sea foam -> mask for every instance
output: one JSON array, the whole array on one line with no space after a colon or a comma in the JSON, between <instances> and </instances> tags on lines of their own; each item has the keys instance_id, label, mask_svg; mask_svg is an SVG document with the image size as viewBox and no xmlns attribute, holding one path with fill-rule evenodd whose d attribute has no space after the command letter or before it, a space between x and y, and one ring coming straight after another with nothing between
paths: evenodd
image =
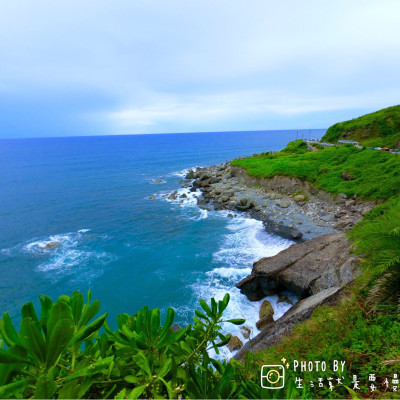
<instances>
[{"instance_id":1,"label":"sea foam","mask_svg":"<svg viewBox=\"0 0 400 400\"><path fill-rule=\"evenodd\" d=\"M269 296L259 301L251 302L235 287L236 283L251 273L252 263L263 257L273 256L290 245L291 241L269 234L265 231L261 221L237 216L229 219L227 227L228 233L222 237L220 248L213 254L213 267L210 271L206 272L204 277L198 280L192 287L196 297L207 299L214 297L220 301L226 293L230 293L230 303L224 315L225 319L238 318L246 318L245 326L251 329L251 338L260 333L256 327L260 306L264 300L269 300L275 312L273 316L275 320L284 314L291 306L286 303L278 302L278 295ZM246 341L241 334L240 327L227 323L223 325L224 333L230 333L237 336L244 342ZM233 355L225 345L218 356L211 350L212 356L219 358L229 358ZM297 297L290 293L286 293L293 303L297 301Z\"/></svg>"},{"instance_id":2,"label":"sea foam","mask_svg":"<svg viewBox=\"0 0 400 400\"><path fill-rule=\"evenodd\" d=\"M101 267L116 259L114 255L104 251L95 251L92 247L94 241L105 239L107 237L93 234L88 234L89 229L81 229L77 231L52 235L45 237L35 238L19 244L11 248L2 250L2 252L12 257L22 253L39 261L36 270L46 274L50 280L55 281L69 275L73 275L87 278L94 278L100 276L103 272Z\"/></svg>"}]
</instances>

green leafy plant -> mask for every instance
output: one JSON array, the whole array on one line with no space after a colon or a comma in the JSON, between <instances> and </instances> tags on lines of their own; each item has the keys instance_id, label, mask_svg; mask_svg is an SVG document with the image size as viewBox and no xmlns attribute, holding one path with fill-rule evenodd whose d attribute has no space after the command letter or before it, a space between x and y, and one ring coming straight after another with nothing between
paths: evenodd
<instances>
[{"instance_id":1,"label":"green leafy plant","mask_svg":"<svg viewBox=\"0 0 400 400\"><path fill-rule=\"evenodd\" d=\"M142 398L212 397L217 398L229 398L252 392L243 380L234 377L235 370L230 364L210 358L209 350L214 349L216 353L229 342L231 336L221 333L223 323L242 324L245 320L239 319L223 320L223 314L229 302L229 294L217 302L214 298L209 305L204 300L200 301L201 310L195 310L194 323L182 329L173 330L174 310L169 307L163 324L159 309L143 308L133 315L124 314L117 316L117 330L111 330L106 321L107 313L96 318L101 304L96 300L92 302L90 291L85 304L82 293L74 292L72 296L63 295L55 302L45 295L39 296L41 307L39 319L32 303L25 304L21 310L22 321L18 333L6 311L0 321L0 397L5 398Z\"/></svg>"}]
</instances>

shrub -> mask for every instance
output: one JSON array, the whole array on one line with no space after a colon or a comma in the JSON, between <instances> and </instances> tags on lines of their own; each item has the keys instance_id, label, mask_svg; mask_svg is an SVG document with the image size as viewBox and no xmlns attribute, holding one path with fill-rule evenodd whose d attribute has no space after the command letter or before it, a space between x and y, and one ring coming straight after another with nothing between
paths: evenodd
<instances>
[{"instance_id":1,"label":"shrub","mask_svg":"<svg viewBox=\"0 0 400 400\"><path fill-rule=\"evenodd\" d=\"M112 331L106 323L107 313L95 318L100 308L100 303L96 300L92 302L90 291L85 305L82 293L74 292L72 296L63 295L55 303L48 296L40 295L41 311L39 318L32 303L25 304L21 309L22 319L19 333L14 327L8 313L4 313L0 325L1 340L0 347L0 398L7 398L140 398L175 398L179 396L195 398L227 398L250 395L255 389L236 373L235 380L233 365L210 358L208 352L212 347L218 354L220 347L228 343L230 336L221 334L221 323L243 324L243 319L224 320L222 316L229 302L228 294L219 303L212 299L210 305L200 299L201 310L195 310L194 324L175 332L171 327L174 321L174 310L169 307L164 323L161 325L160 310L145 307L133 315L123 314L117 317L118 330ZM103 326L105 331L99 332Z\"/></svg>"}]
</instances>

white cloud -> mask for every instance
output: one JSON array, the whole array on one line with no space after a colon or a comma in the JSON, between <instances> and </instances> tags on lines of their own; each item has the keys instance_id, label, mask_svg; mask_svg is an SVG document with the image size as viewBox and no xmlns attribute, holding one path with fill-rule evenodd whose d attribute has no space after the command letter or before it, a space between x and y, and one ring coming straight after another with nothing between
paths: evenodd
<instances>
[{"instance_id":1,"label":"white cloud","mask_svg":"<svg viewBox=\"0 0 400 400\"><path fill-rule=\"evenodd\" d=\"M8 96L34 98L36 94L48 93L49 102L61 97L67 92L79 102L84 92L93 94L76 114L78 121L81 115L105 116L104 133L155 128L159 131L173 131L187 127L193 130L234 125L238 118L248 118L248 129L254 129L253 118L263 118L265 126L274 115L299 116L314 112L333 111L346 108L379 107L396 103L392 92L400 92L398 73L400 69L400 26L397 21L400 5L399 0L339 0L330 2L313 0L295 1L249 0L170 0L119 0L57 1L3 0L0 16L0 100L7 101Z\"/></svg>"},{"instance_id":2,"label":"white cloud","mask_svg":"<svg viewBox=\"0 0 400 400\"><path fill-rule=\"evenodd\" d=\"M367 108L380 108L379 98L383 97L381 93L375 91L375 98L362 95L331 96L283 95L278 93L255 91L244 91L214 95L190 96L154 95L152 104L131 107L105 114L101 117L113 122L117 129L117 133L165 133L172 124L182 128L178 131L184 131L189 126L205 127L211 131L215 123L225 123L228 130L234 128L228 123L243 118L250 120L268 117L272 119L327 111ZM385 97L390 105L395 104L398 99L396 91L385 92ZM275 126L270 128L279 128Z\"/></svg>"}]
</instances>

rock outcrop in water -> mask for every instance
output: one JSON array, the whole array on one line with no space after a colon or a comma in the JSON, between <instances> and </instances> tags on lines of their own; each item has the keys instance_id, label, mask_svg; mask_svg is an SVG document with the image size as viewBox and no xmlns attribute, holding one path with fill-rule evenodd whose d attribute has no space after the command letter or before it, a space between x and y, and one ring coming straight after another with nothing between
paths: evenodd
<instances>
[{"instance_id":1,"label":"rock outcrop in water","mask_svg":"<svg viewBox=\"0 0 400 400\"><path fill-rule=\"evenodd\" d=\"M219 210L224 209L243 213L248 216L262 221L267 231L298 242L273 257L264 258L254 263L252 273L236 285L249 300L256 301L273 294L280 295L280 301L291 302L280 292L289 290L302 299L274 322L272 312L263 313L256 325L262 331L248 342L244 346L234 357L239 359L248 351L257 351L277 343L286 335L290 333L296 324L309 318L313 310L321 305L334 302L344 287L358 275L357 260L350 252L350 243L342 232L348 230L367 212L377 204L363 201L355 197L350 199L342 193L337 196L318 190L307 182L284 176L277 176L267 179L249 176L244 169L226 164L190 171L186 177L192 183L185 182L192 192L202 192L197 201L200 208ZM237 342L235 348L240 347Z\"/></svg>"},{"instance_id":2,"label":"rock outcrop in water","mask_svg":"<svg viewBox=\"0 0 400 400\"><path fill-rule=\"evenodd\" d=\"M272 257L263 258L254 263L252 273L236 285L250 300L259 300L267 296L289 290L302 298L315 294L325 289L336 286L341 287L352 281L358 272L357 265L357 259L350 252L350 244L342 232L320 236L303 243L293 245Z\"/></svg>"},{"instance_id":3,"label":"rock outcrop in water","mask_svg":"<svg viewBox=\"0 0 400 400\"><path fill-rule=\"evenodd\" d=\"M259 300L268 295L275 294L285 290L289 290L295 293L303 299L298 302L279 319L268 324L262 324L262 318L257 324L262 330L259 334L247 343L234 358L241 358L248 351L256 351L277 343L286 335L290 333L296 324L308 319L314 309L321 305L333 302L344 286L351 282L360 272L357 266L357 260L350 252L350 244L342 232L318 237L304 243L295 244L272 257L264 258L254 263L252 273L236 285L250 300Z\"/></svg>"},{"instance_id":4,"label":"rock outcrop in water","mask_svg":"<svg viewBox=\"0 0 400 400\"><path fill-rule=\"evenodd\" d=\"M331 287L300 301L287 311L282 317L268 325L256 336L245 344L241 350L233 356L236 359L241 359L247 351L255 352L264 349L280 342L286 335L290 334L296 325L304 321L310 317L315 308L325 304L329 304L335 302L343 289L339 287Z\"/></svg>"}]
</instances>

